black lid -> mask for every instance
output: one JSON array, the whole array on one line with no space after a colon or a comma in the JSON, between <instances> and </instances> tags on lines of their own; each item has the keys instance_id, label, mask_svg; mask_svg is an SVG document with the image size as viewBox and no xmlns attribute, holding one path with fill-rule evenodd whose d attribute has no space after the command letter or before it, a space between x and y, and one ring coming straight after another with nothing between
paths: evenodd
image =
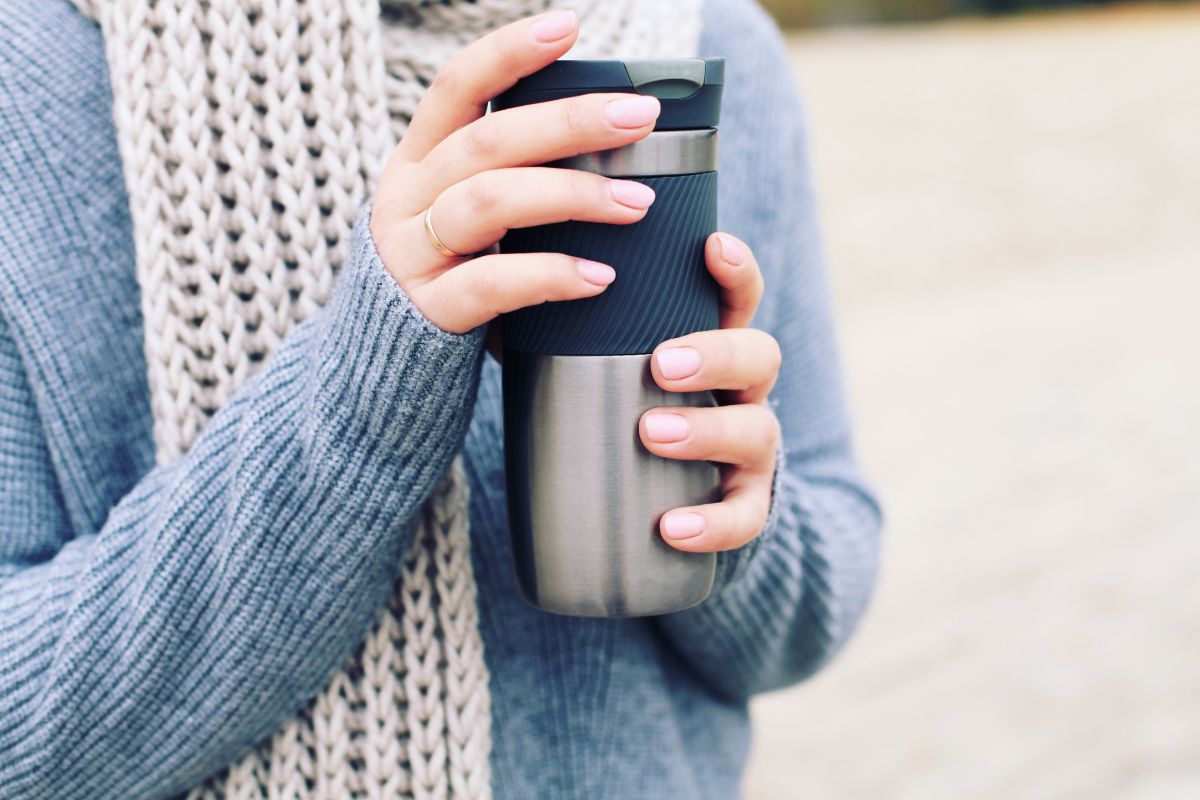
<instances>
[{"instance_id":1,"label":"black lid","mask_svg":"<svg viewBox=\"0 0 1200 800\"><path fill-rule=\"evenodd\" d=\"M724 77L724 59L671 59L667 60L560 60L521 80L510 89L491 102L494 111L590 93L624 92L655 96L661 100L662 108L655 130L674 130L712 128L718 126Z\"/></svg>"}]
</instances>

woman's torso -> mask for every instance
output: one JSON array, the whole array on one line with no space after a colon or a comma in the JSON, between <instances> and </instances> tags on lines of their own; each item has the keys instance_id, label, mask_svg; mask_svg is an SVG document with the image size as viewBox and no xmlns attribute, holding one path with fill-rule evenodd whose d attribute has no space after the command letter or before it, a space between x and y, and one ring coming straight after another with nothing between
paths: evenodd
<instances>
[{"instance_id":1,"label":"woman's torso","mask_svg":"<svg viewBox=\"0 0 1200 800\"><path fill-rule=\"evenodd\" d=\"M21 69L22 80L30 80L27 127L44 158L45 185L19 189L45 196L43 221L28 221L30 254L0 290L10 335L21 343L23 365L40 403L37 410L61 492L58 506L37 512L60 515L63 540L98 528L113 505L154 463L129 216L111 118L111 106L101 34L62 2L41 11L43 29L32 24L17 33L42 38L37 70ZM663 643L652 620L586 620L544 614L519 601L512 571L505 519L499 367L490 358L484 366L475 414L463 451L472 489L470 510L474 563L487 664L491 674L494 783L497 797L732 797L749 741L745 704L724 702L699 683ZM754 221L737 208L726 208L723 224L736 230L753 230ZM74 418L56 413L77 405L57 398L83 395L86 412ZM17 214L11 195L0 213ZM704 48L725 54L710 35ZM3 64L9 81L20 65ZM730 113L737 114L737 92L729 98Z\"/></svg>"}]
</instances>

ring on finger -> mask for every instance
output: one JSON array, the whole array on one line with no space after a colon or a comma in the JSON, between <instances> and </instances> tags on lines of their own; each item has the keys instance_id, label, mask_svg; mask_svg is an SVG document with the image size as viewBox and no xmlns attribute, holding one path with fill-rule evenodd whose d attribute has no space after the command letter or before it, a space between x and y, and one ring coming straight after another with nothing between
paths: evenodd
<instances>
[{"instance_id":1,"label":"ring on finger","mask_svg":"<svg viewBox=\"0 0 1200 800\"><path fill-rule=\"evenodd\" d=\"M433 225L432 218L432 205L424 212L424 228L428 239L437 252L443 256L449 258L465 258L471 254L458 252L446 246L436 232Z\"/></svg>"}]
</instances>

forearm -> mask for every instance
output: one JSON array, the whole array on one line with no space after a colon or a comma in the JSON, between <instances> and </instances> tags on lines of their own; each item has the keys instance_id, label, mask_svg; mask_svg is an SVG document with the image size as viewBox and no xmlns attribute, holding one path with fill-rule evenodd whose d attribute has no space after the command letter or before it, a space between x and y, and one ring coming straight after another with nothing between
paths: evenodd
<instances>
[{"instance_id":1,"label":"forearm","mask_svg":"<svg viewBox=\"0 0 1200 800\"><path fill-rule=\"evenodd\" d=\"M294 332L266 366L212 422L186 457L150 473L113 511L101 531L71 542L50 562L14 573L0 584L0 782L19 796L128 796L144 789L184 788L267 734L315 692L361 637L394 581L415 513L452 460L469 422L481 345L479 333L451 337L422 318L382 267L360 218L346 270L331 306Z\"/></svg>"}]
</instances>

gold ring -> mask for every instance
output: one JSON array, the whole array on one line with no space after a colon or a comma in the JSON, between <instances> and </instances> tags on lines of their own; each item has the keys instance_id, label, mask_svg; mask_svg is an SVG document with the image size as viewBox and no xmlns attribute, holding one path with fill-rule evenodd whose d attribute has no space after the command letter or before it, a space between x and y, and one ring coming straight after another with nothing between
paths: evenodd
<instances>
[{"instance_id":1,"label":"gold ring","mask_svg":"<svg viewBox=\"0 0 1200 800\"><path fill-rule=\"evenodd\" d=\"M432 222L432 205L426 211L424 215L424 226L427 237L435 249L443 256L449 258L465 258L468 254L457 252L447 247L442 241L435 231Z\"/></svg>"}]
</instances>

